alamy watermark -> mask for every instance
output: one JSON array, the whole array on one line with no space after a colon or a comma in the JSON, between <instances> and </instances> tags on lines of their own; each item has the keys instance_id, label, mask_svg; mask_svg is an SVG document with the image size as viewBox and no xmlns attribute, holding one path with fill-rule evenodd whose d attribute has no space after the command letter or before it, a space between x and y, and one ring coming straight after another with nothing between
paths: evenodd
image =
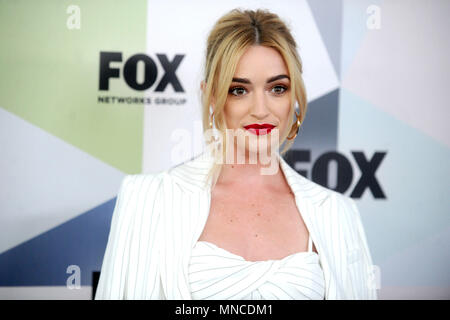
<instances>
[{"instance_id":1,"label":"alamy watermark","mask_svg":"<svg viewBox=\"0 0 450 320\"><path fill-rule=\"evenodd\" d=\"M66 287L71 290L74 289L80 289L81 287L81 270L79 266L77 265L69 265L66 270L66 273L71 275L67 278L66 283Z\"/></svg>"},{"instance_id":2,"label":"alamy watermark","mask_svg":"<svg viewBox=\"0 0 450 320\"><path fill-rule=\"evenodd\" d=\"M66 23L66 27L70 30L79 30L81 27L81 11L79 6L77 5L69 5L66 10L66 12L69 16L67 18Z\"/></svg>"},{"instance_id":3,"label":"alamy watermark","mask_svg":"<svg viewBox=\"0 0 450 320\"><path fill-rule=\"evenodd\" d=\"M280 145L278 128L265 131L262 128L257 135L241 128L235 129L226 129L224 134L219 130L212 128L204 131L203 138L206 143L207 152L216 154L215 161L218 164L257 164L258 162L262 165L260 171L262 175L272 175L276 174L278 170L277 153ZM187 129L177 129L172 132L171 140L177 143L172 147L171 154L171 158L172 164L177 164L195 151L201 150L202 146L201 139L192 139L192 135ZM223 149L224 145L225 140L227 148L224 156ZM194 146L191 145L191 141L194 141Z\"/></svg>"},{"instance_id":4,"label":"alamy watermark","mask_svg":"<svg viewBox=\"0 0 450 320\"><path fill-rule=\"evenodd\" d=\"M367 7L366 12L369 15L366 21L366 25L368 29L373 30L377 30L381 28L381 9L379 6L375 5L371 5Z\"/></svg>"}]
</instances>

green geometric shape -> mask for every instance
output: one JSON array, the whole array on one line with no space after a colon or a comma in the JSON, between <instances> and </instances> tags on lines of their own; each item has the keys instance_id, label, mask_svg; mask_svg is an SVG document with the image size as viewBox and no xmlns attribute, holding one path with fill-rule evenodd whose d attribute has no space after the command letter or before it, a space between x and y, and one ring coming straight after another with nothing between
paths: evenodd
<instances>
[{"instance_id":1,"label":"green geometric shape","mask_svg":"<svg viewBox=\"0 0 450 320\"><path fill-rule=\"evenodd\" d=\"M129 56L146 51L146 21L147 0L132 1L55 1L0 1L0 39L2 46L0 53L0 106L99 159L128 174L141 172L144 105L104 104L96 102L99 95L129 96L143 98L143 91L136 91L128 87L123 78L122 71L124 63ZM99 91L99 61L100 51L122 51L122 64L111 63L111 67L121 67L121 79L110 79L109 91ZM80 29L69 29L66 22L73 13L67 13L67 8L71 5L77 5L80 9Z\"/></svg>"}]
</instances>

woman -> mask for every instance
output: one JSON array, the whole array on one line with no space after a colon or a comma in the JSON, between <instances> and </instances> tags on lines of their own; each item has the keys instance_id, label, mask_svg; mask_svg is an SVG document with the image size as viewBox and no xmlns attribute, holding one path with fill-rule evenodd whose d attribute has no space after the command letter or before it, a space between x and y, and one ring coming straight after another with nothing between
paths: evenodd
<instances>
[{"instance_id":1,"label":"woman","mask_svg":"<svg viewBox=\"0 0 450 320\"><path fill-rule=\"evenodd\" d=\"M206 60L205 79L202 83L203 122L209 148L201 155L180 165L156 174L126 176L119 192L95 299L376 299L371 257L357 207L352 199L307 180L290 167L277 151L279 144L286 143L282 155L289 149L305 116L306 96L302 78L302 66L296 50L296 44L288 29L278 16L266 11L247 11L233 10L217 21L208 38ZM217 135L210 141L212 127Z\"/></svg>"}]
</instances>

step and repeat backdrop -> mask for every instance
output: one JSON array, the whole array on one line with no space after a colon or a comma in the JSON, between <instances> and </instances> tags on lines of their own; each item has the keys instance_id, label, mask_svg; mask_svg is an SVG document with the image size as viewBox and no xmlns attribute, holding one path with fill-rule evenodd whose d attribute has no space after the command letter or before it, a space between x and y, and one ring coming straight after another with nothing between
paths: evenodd
<instances>
[{"instance_id":1,"label":"step and repeat backdrop","mask_svg":"<svg viewBox=\"0 0 450 320\"><path fill-rule=\"evenodd\" d=\"M0 299L92 299L101 266L116 198L122 178L128 174L159 172L199 154L203 149L200 92L207 35L218 18L233 8L265 8L277 13L290 27L297 41L303 64L309 107L305 121L287 158L292 167L307 178L355 199L360 211L376 271L379 299L450 299L450 137L447 123L450 116L448 83L450 71L450 44L448 40L450 2L355 0L319 1L208 1L204 0L72 1L41 0L37 1L0 1Z\"/></svg>"}]
</instances>

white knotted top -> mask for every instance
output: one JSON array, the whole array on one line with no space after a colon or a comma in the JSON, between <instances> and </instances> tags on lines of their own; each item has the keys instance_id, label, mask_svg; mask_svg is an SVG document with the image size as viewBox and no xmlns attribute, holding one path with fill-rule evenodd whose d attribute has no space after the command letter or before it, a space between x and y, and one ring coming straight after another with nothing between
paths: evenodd
<instances>
[{"instance_id":1,"label":"white knotted top","mask_svg":"<svg viewBox=\"0 0 450 320\"><path fill-rule=\"evenodd\" d=\"M234 254L207 241L198 241L193 248L189 264L189 282L193 299L254 300L271 300L275 299L288 300L293 299L298 300L311 299L323 300L325 296L325 281L318 254L312 250L312 241L310 236L309 240L308 251L294 253L279 260L249 261L238 255Z\"/></svg>"}]
</instances>

